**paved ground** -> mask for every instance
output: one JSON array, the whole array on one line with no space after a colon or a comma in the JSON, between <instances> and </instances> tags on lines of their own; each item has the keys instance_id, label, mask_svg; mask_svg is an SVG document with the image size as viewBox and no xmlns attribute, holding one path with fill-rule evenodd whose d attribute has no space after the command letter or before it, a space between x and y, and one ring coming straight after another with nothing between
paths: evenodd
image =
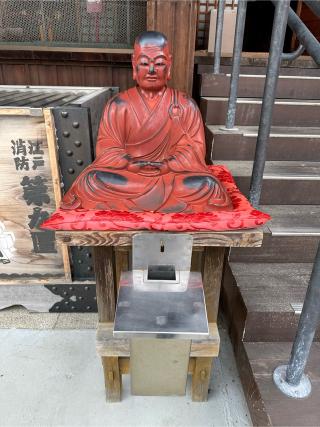
<instances>
[{"instance_id":1,"label":"paved ground","mask_svg":"<svg viewBox=\"0 0 320 427\"><path fill-rule=\"evenodd\" d=\"M95 326L97 318L95 314L29 314L26 310L15 308L0 312L0 340L1 344L0 359L0 426L109 426L145 426L149 427L164 426L175 427L202 426L252 426L237 372L230 342L225 329L220 327L222 341L220 357L216 360L211 381L211 391L208 403L192 403L188 388L187 397L134 397L129 395L129 376L124 376L123 402L115 404L105 403L103 376L100 361L95 352Z\"/></svg>"}]
</instances>

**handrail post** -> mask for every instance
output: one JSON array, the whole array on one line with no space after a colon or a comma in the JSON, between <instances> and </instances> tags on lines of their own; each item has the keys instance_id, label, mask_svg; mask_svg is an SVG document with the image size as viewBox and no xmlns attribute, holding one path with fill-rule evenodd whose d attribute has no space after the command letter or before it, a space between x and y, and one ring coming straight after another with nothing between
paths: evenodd
<instances>
[{"instance_id":1,"label":"handrail post","mask_svg":"<svg viewBox=\"0 0 320 427\"><path fill-rule=\"evenodd\" d=\"M281 365L276 368L273 374L273 378L275 383L280 390L289 397L300 398L307 397L311 392L311 383L308 377L304 372L317 326L319 322L320 312L320 243L319 245L310 280L305 298L301 315L299 321L297 333L292 348L289 365Z\"/></svg>"},{"instance_id":2,"label":"handrail post","mask_svg":"<svg viewBox=\"0 0 320 427\"><path fill-rule=\"evenodd\" d=\"M274 103L281 59L283 48L289 10L290 6L290 0L280 0L275 3L275 11L268 64L262 104L258 135L250 187L250 201L254 207L258 207L261 194L263 174L265 165L267 145L271 127L273 107Z\"/></svg>"},{"instance_id":3,"label":"handrail post","mask_svg":"<svg viewBox=\"0 0 320 427\"><path fill-rule=\"evenodd\" d=\"M220 72L221 51L222 45L223 29L225 4L226 0L219 0L218 7L216 25L215 41L214 56L214 71L213 69L214 74L219 74Z\"/></svg>"},{"instance_id":4,"label":"handrail post","mask_svg":"<svg viewBox=\"0 0 320 427\"><path fill-rule=\"evenodd\" d=\"M238 2L235 35L234 40L234 44L232 65L232 69L230 83L230 88L228 106L226 122L225 130L231 130L234 128L236 111L237 96L241 62L241 56L242 52L245 23L247 4L247 0L239 0Z\"/></svg>"}]
</instances>

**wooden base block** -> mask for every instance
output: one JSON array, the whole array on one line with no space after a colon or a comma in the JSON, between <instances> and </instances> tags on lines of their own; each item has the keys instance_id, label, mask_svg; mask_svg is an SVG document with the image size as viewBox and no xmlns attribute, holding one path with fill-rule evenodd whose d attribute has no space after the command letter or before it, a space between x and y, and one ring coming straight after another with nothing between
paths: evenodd
<instances>
[{"instance_id":1,"label":"wooden base block","mask_svg":"<svg viewBox=\"0 0 320 427\"><path fill-rule=\"evenodd\" d=\"M97 353L101 357L104 370L105 381L107 401L112 402L116 402L121 400L121 376L124 374L130 374L130 339L113 338L113 323L99 323L97 333ZM213 357L217 357L219 353L220 339L216 323L210 323L209 326L210 335L206 338L201 340L192 340L191 343L188 367L188 373L192 375L192 400L199 402L207 401L208 395L208 389L210 380Z\"/></svg>"}]
</instances>

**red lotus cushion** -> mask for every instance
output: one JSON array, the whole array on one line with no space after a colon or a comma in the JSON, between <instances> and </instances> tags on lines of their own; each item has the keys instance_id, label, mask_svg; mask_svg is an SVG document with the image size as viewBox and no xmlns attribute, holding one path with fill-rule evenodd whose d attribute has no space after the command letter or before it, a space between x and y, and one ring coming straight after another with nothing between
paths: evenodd
<instances>
[{"instance_id":1,"label":"red lotus cushion","mask_svg":"<svg viewBox=\"0 0 320 427\"><path fill-rule=\"evenodd\" d=\"M272 218L269 215L253 208L243 194L239 191L229 170L223 165L209 166L213 175L219 179L228 192L233 204L233 210L227 211L195 213L191 214L181 213L165 213L110 211L77 209L73 210L65 210L59 209L48 219L42 224L41 228L53 230L85 230L89 231L94 230L108 230L112 231L129 230L181 231L221 231L241 229L254 228L262 225Z\"/></svg>"}]
</instances>

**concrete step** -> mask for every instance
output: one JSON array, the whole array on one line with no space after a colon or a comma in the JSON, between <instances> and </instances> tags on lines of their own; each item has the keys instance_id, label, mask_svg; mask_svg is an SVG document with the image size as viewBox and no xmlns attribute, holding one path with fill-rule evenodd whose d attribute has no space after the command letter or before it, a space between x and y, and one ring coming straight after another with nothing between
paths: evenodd
<instances>
[{"instance_id":1,"label":"concrete step","mask_svg":"<svg viewBox=\"0 0 320 427\"><path fill-rule=\"evenodd\" d=\"M272 216L272 220L266 224L264 238L261 248L232 248L230 258L230 262L257 262L261 263L265 262L270 263L313 263L315 258L317 248L320 241L320 206L310 205L308 206L298 205L266 206L262 205L261 210L268 213Z\"/></svg>"},{"instance_id":2,"label":"concrete step","mask_svg":"<svg viewBox=\"0 0 320 427\"><path fill-rule=\"evenodd\" d=\"M320 99L320 76L306 76L284 75L280 75L278 80L276 94L276 99L297 99L301 100L306 99L313 100ZM228 97L230 89L230 79L231 75L229 73L216 75L212 73L200 75L200 95L208 97ZM240 74L239 78L238 93L238 97L245 98L262 98L265 84L265 75L261 74Z\"/></svg>"},{"instance_id":3,"label":"concrete step","mask_svg":"<svg viewBox=\"0 0 320 427\"><path fill-rule=\"evenodd\" d=\"M276 99L273 109L273 117L272 122L273 126L319 127L320 107L320 100L308 100ZM200 108L204 122L208 125L224 125L226 120L228 97L209 97L205 96L200 99ZM237 102L236 117L235 122L237 126L256 126L259 124L262 100L255 98L238 98Z\"/></svg>"},{"instance_id":4,"label":"concrete step","mask_svg":"<svg viewBox=\"0 0 320 427\"><path fill-rule=\"evenodd\" d=\"M261 200L261 204L281 205L298 204L320 204L320 162L278 161L268 161L265 165ZM249 195L249 190L253 164L251 161L238 161L233 160L229 161L214 161L213 164L224 164L229 168L241 192L247 196Z\"/></svg>"},{"instance_id":5,"label":"concrete step","mask_svg":"<svg viewBox=\"0 0 320 427\"><path fill-rule=\"evenodd\" d=\"M288 161L320 161L320 127L272 127L267 152L267 160L272 160L277 161L281 160ZM220 125L210 125L206 127L206 139L208 150L212 154L212 159L225 160L253 160L254 156L258 131L258 126L239 126L237 131L228 131L222 130Z\"/></svg>"},{"instance_id":6,"label":"concrete step","mask_svg":"<svg viewBox=\"0 0 320 427\"><path fill-rule=\"evenodd\" d=\"M295 335L306 291L309 281L313 265L309 263L236 263L230 262L224 277L224 310L236 320L234 333L244 341L292 341ZM316 338L320 339L320 326Z\"/></svg>"}]
</instances>

